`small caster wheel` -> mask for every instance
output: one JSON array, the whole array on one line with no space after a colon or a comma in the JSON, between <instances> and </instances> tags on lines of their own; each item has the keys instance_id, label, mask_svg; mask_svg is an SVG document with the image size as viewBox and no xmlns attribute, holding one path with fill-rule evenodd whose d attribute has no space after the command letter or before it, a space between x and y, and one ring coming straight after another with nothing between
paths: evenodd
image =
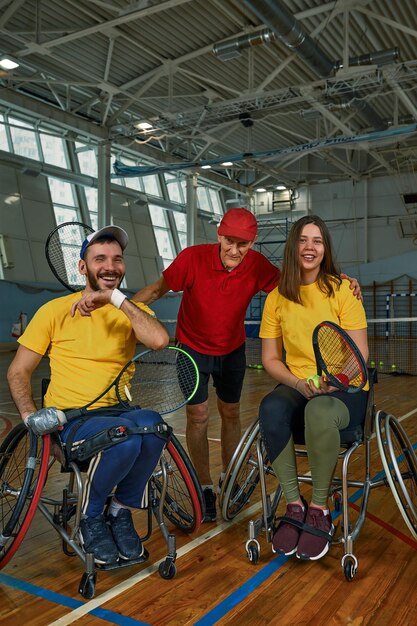
<instances>
[{"instance_id":1,"label":"small caster wheel","mask_svg":"<svg viewBox=\"0 0 417 626\"><path fill-rule=\"evenodd\" d=\"M247 555L249 559L250 562L255 565L258 563L259 557L259 550L256 544L252 544L248 546L247 551Z\"/></svg>"},{"instance_id":2,"label":"small caster wheel","mask_svg":"<svg viewBox=\"0 0 417 626\"><path fill-rule=\"evenodd\" d=\"M96 581L96 573L89 573L91 574L85 572L82 577L80 583L79 588L79 592L84 598L88 599L92 599L95 595Z\"/></svg>"},{"instance_id":3,"label":"small caster wheel","mask_svg":"<svg viewBox=\"0 0 417 626\"><path fill-rule=\"evenodd\" d=\"M174 578L176 574L176 566L174 562L172 562L164 561L159 564L159 573L162 578L168 580Z\"/></svg>"},{"instance_id":4,"label":"small caster wheel","mask_svg":"<svg viewBox=\"0 0 417 626\"><path fill-rule=\"evenodd\" d=\"M345 577L347 581L351 582L355 576L357 569L356 565L355 565L354 561L349 558L345 560L343 567Z\"/></svg>"}]
</instances>

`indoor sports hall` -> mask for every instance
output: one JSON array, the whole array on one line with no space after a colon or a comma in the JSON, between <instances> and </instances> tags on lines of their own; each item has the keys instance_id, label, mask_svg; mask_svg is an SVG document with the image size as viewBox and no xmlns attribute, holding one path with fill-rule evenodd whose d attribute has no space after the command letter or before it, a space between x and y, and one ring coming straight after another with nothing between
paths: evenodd
<instances>
[{"instance_id":1,"label":"indoor sports hall","mask_svg":"<svg viewBox=\"0 0 417 626\"><path fill-rule=\"evenodd\" d=\"M151 626L357 624L405 626L417 623L417 176L417 16L410 0L88 0L0 0L0 625L134 624ZM267 267L282 267L285 247L297 221L311 215L320 217L329 232L337 267L360 284L367 329L368 360L361 371L360 393L367 389L367 406L358 431L342 444L329 490L330 513L335 530L328 553L314 561L272 551L272 538L287 508L261 433L258 407L278 382L264 369L260 328L267 292L255 289L242 310L240 326L226 325L239 297L227 299L226 280L242 271L223 262L221 242L234 234L221 229L232 216L240 216L233 226ZM120 557L112 564L98 563L81 534L92 462L126 434L120 429L93 443L77 442L77 456L69 457L56 431L38 435L20 419L25 398L45 417L56 380L47 354L39 354L28 385L14 386L13 401L7 378L26 330L41 306L64 297L75 303L87 297L107 297L97 309L75 309L74 316L91 325L102 309L127 319L137 338L144 331L130 309L136 293L160 282L166 271L166 286L149 303L168 345L139 341L119 349L128 378L105 378L105 354L114 343L77 346L91 352L94 368L70 394L79 394L84 403L61 406L88 417L88 407L110 392L125 409L136 405L159 413L170 431L132 521L145 549L137 558ZM200 303L187 323L191 337L198 327L210 346L229 334L232 350L200 351L211 358L244 346L246 356L237 441L224 468L222 409L215 389L209 381L207 442L216 509L210 516L199 457L190 458L190 416L202 383L202 365L181 351L181 310L184 299ZM93 233L109 225L129 238L105 243L121 247L125 272L99 274L95 284L82 250L94 245ZM304 444L296 440L297 471L303 497L312 497L312 478ZM183 255L196 246L226 278L220 288L203 289L207 261ZM315 353L318 371L354 397L353 377L330 372ZM178 257L195 281L177 289L168 286ZM273 290L263 274L256 285Z\"/></svg>"}]
</instances>

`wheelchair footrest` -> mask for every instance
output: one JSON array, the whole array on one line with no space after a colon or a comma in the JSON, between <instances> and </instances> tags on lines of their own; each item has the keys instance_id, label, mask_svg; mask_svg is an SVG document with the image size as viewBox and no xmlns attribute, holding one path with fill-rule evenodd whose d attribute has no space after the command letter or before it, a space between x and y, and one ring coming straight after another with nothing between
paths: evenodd
<instances>
[{"instance_id":1,"label":"wheelchair footrest","mask_svg":"<svg viewBox=\"0 0 417 626\"><path fill-rule=\"evenodd\" d=\"M149 552L144 548L143 556L137 558L129 560L120 559L116 563L101 565L96 563L96 570L111 570L143 563L149 559Z\"/></svg>"}]
</instances>

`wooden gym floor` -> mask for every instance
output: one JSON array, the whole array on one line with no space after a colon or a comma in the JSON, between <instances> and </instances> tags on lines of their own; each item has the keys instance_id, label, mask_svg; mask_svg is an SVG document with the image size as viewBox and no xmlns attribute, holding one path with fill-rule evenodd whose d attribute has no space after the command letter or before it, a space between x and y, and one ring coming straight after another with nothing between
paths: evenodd
<instances>
[{"instance_id":1,"label":"wooden gym floor","mask_svg":"<svg viewBox=\"0 0 417 626\"><path fill-rule=\"evenodd\" d=\"M264 535L260 535L261 551L259 563L255 566L248 561L245 551L248 521L259 515L259 488L254 492L248 505L232 523L223 522L219 512L217 522L205 524L194 534L186 535L177 530L177 576L171 580L162 580L157 571L158 561L165 556L165 544L157 527L146 545L151 557L146 564L98 573L95 599L87 601L77 591L83 563L63 554L59 538L41 514L37 512L26 537L11 561L0 573L0 624L39 626L74 624L91 625L109 624L167 626L205 625L214 624L240 626L334 624L406 626L417 623L417 546L399 512L389 488L385 486L371 491L366 521L353 550L360 564L353 582L346 582L341 566L342 545L335 545L323 559L315 563L273 555ZM400 419L413 445L417 443L417 377L387 376L380 379L375 391L377 408L393 414ZM245 429L256 416L260 399L273 387L273 382L263 370L248 369L242 399L242 425ZM14 353L0 353L0 440L19 419L9 395L4 375ZM217 480L220 470L219 420L216 414L214 393L211 397L210 448L213 479ZM169 419L184 446L185 412L180 411ZM375 440L372 444L372 477L383 471ZM358 478L362 479L363 449L351 463ZM40 389L39 381L47 372L46 359L37 373L34 389ZM47 478L46 492L62 479L58 475Z\"/></svg>"}]
</instances>

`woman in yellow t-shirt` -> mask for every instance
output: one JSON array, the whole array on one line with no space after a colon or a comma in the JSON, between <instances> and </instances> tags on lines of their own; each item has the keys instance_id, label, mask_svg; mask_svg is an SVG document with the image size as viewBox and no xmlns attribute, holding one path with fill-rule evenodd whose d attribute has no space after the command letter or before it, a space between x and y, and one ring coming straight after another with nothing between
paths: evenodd
<instances>
[{"instance_id":1,"label":"woman in yellow t-shirt","mask_svg":"<svg viewBox=\"0 0 417 626\"><path fill-rule=\"evenodd\" d=\"M262 342L262 361L266 371L280 384L261 401L259 417L261 430L272 465L279 480L287 503L287 509L273 537L273 551L288 555L295 554L299 559L317 560L327 553L334 531L328 506L328 493L340 446L340 430L353 431L362 423L366 409L367 391L350 394L330 386L321 378L318 390L308 378L317 372L312 343L312 333L315 326L323 320L333 321L345 329L355 342L367 361L368 350L365 312L361 301L352 296L348 281L340 278L333 256L329 231L321 218L310 215L302 218L293 225L286 243L279 286L269 294L265 303L260 331ZM297 441L305 440L313 484L312 498L309 506L300 495L294 449L293 434Z\"/></svg>"}]
</instances>

